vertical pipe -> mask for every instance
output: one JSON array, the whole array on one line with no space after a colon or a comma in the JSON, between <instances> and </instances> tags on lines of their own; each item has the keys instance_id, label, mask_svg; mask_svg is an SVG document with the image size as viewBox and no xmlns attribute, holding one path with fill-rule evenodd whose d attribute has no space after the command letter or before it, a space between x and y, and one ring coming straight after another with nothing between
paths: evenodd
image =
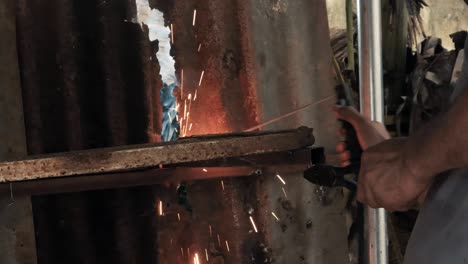
<instances>
[{"instance_id":1,"label":"vertical pipe","mask_svg":"<svg viewBox=\"0 0 468 264\"><path fill-rule=\"evenodd\" d=\"M381 6L381 0L358 0L357 4L358 18L359 60L360 69L359 73L360 81L360 109L363 114L375 121L383 122L384 114L383 92L382 57ZM388 259L387 244L388 246L387 231L386 213L384 209L377 209L365 208L364 212L365 226L365 250L367 253L366 259L368 264L388 264Z\"/></svg>"}]
</instances>

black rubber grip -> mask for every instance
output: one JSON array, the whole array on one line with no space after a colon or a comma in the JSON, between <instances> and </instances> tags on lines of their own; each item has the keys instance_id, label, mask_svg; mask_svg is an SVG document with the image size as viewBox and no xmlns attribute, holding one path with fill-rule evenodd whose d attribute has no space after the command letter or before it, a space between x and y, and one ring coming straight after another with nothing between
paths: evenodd
<instances>
[{"instance_id":1,"label":"black rubber grip","mask_svg":"<svg viewBox=\"0 0 468 264\"><path fill-rule=\"evenodd\" d=\"M351 164L355 164L360 163L362 154L362 149L359 143L356 131L352 125L348 122L341 120L342 124L342 126L344 129L346 134L345 137L345 142L347 150L350 151L350 162Z\"/></svg>"}]
</instances>

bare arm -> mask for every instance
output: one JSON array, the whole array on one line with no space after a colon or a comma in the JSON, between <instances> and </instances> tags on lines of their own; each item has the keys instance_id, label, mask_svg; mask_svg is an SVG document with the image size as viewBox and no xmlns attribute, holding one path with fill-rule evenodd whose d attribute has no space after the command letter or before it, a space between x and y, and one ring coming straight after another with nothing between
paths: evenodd
<instances>
[{"instance_id":1,"label":"bare arm","mask_svg":"<svg viewBox=\"0 0 468 264\"><path fill-rule=\"evenodd\" d=\"M468 166L468 87L464 87L464 91L457 99L449 111L439 116L417 132L408 138L404 155L410 170L416 177L421 177L420 180L426 180L441 172L451 169Z\"/></svg>"},{"instance_id":2,"label":"bare arm","mask_svg":"<svg viewBox=\"0 0 468 264\"><path fill-rule=\"evenodd\" d=\"M383 207L391 211L402 211L413 208L423 200L436 175L441 172L451 169L468 166L468 86L446 113L440 115L414 134L407 138L388 139L385 133L379 133L378 129L369 121L350 108L340 108L336 110L338 118L348 121L355 127L362 147L365 151L361 160L361 167L358 184L358 199L374 208ZM337 148L344 165L348 164L349 154L344 143L339 143Z\"/></svg>"}]
</instances>

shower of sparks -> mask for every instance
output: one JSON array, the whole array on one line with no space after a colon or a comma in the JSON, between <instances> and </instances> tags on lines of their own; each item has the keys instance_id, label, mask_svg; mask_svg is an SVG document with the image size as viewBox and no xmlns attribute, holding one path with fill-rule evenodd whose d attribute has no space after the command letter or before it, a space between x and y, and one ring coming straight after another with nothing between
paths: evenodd
<instances>
[{"instance_id":1,"label":"shower of sparks","mask_svg":"<svg viewBox=\"0 0 468 264\"><path fill-rule=\"evenodd\" d=\"M197 90L196 88L194 95L193 101L195 101L197 98Z\"/></svg>"},{"instance_id":2,"label":"shower of sparks","mask_svg":"<svg viewBox=\"0 0 468 264\"><path fill-rule=\"evenodd\" d=\"M209 257L207 249L205 247L205 254L207 262L209 261Z\"/></svg>"},{"instance_id":3,"label":"shower of sparks","mask_svg":"<svg viewBox=\"0 0 468 264\"><path fill-rule=\"evenodd\" d=\"M219 246L220 247L221 247L221 243L220 236L221 235L217 234L217 238Z\"/></svg>"},{"instance_id":4,"label":"shower of sparks","mask_svg":"<svg viewBox=\"0 0 468 264\"><path fill-rule=\"evenodd\" d=\"M282 186L282 190L285 196L285 198L288 198L287 194L284 188Z\"/></svg>"},{"instance_id":5,"label":"shower of sparks","mask_svg":"<svg viewBox=\"0 0 468 264\"><path fill-rule=\"evenodd\" d=\"M210 237L212 237L212 227L213 226L209 225L209 229Z\"/></svg>"},{"instance_id":6,"label":"shower of sparks","mask_svg":"<svg viewBox=\"0 0 468 264\"><path fill-rule=\"evenodd\" d=\"M184 251L182 247L180 249L182 257L184 256Z\"/></svg>"},{"instance_id":7,"label":"shower of sparks","mask_svg":"<svg viewBox=\"0 0 468 264\"><path fill-rule=\"evenodd\" d=\"M192 129L192 125L194 124L190 123L189 127L189 131L193 130Z\"/></svg>"},{"instance_id":8,"label":"shower of sparks","mask_svg":"<svg viewBox=\"0 0 468 264\"><path fill-rule=\"evenodd\" d=\"M192 25L195 26L196 20L197 11L198 10L194 9L193 17L193 21Z\"/></svg>"},{"instance_id":9,"label":"shower of sparks","mask_svg":"<svg viewBox=\"0 0 468 264\"><path fill-rule=\"evenodd\" d=\"M225 189L224 182L225 181L221 180L221 184L223 192Z\"/></svg>"},{"instance_id":10,"label":"shower of sparks","mask_svg":"<svg viewBox=\"0 0 468 264\"><path fill-rule=\"evenodd\" d=\"M200 264L198 254L199 253L195 253L194 262L194 264Z\"/></svg>"},{"instance_id":11,"label":"shower of sparks","mask_svg":"<svg viewBox=\"0 0 468 264\"><path fill-rule=\"evenodd\" d=\"M177 214L178 218L178 221L181 221L180 213Z\"/></svg>"},{"instance_id":12,"label":"shower of sparks","mask_svg":"<svg viewBox=\"0 0 468 264\"><path fill-rule=\"evenodd\" d=\"M171 29L171 44L174 44L174 33L173 24L170 25Z\"/></svg>"},{"instance_id":13,"label":"shower of sparks","mask_svg":"<svg viewBox=\"0 0 468 264\"><path fill-rule=\"evenodd\" d=\"M258 231L255 223L252 216L249 217L252 225L254 229L255 233L258 233Z\"/></svg>"},{"instance_id":14,"label":"shower of sparks","mask_svg":"<svg viewBox=\"0 0 468 264\"><path fill-rule=\"evenodd\" d=\"M279 221L280 221L280 220L274 212L271 212L271 213L276 220Z\"/></svg>"},{"instance_id":15,"label":"shower of sparks","mask_svg":"<svg viewBox=\"0 0 468 264\"><path fill-rule=\"evenodd\" d=\"M200 52L202 44L200 43L198 47L198 52Z\"/></svg>"},{"instance_id":16,"label":"shower of sparks","mask_svg":"<svg viewBox=\"0 0 468 264\"><path fill-rule=\"evenodd\" d=\"M283 185L286 185L286 183L282 177L278 174L276 174L276 177L281 181Z\"/></svg>"},{"instance_id":17,"label":"shower of sparks","mask_svg":"<svg viewBox=\"0 0 468 264\"><path fill-rule=\"evenodd\" d=\"M204 76L204 69L201 74L199 82L199 85L200 87Z\"/></svg>"},{"instance_id":18,"label":"shower of sparks","mask_svg":"<svg viewBox=\"0 0 468 264\"><path fill-rule=\"evenodd\" d=\"M183 97L183 93L184 79L184 72L182 67L181 72L181 89L180 87L181 91L181 97Z\"/></svg>"},{"instance_id":19,"label":"shower of sparks","mask_svg":"<svg viewBox=\"0 0 468 264\"><path fill-rule=\"evenodd\" d=\"M208 170L204 168L202 169L204 172L208 172Z\"/></svg>"},{"instance_id":20,"label":"shower of sparks","mask_svg":"<svg viewBox=\"0 0 468 264\"><path fill-rule=\"evenodd\" d=\"M226 247L228 252L230 252L229 244L227 240L225 241Z\"/></svg>"}]
</instances>

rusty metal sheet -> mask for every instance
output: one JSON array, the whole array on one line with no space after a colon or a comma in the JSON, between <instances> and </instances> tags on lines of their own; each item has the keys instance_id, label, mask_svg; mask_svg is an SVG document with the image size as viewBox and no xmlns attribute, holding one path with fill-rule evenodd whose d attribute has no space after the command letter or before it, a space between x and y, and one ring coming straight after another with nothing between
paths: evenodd
<instances>
[{"instance_id":1,"label":"rusty metal sheet","mask_svg":"<svg viewBox=\"0 0 468 264\"><path fill-rule=\"evenodd\" d=\"M22 157L26 152L26 145L20 75L18 68L18 61L17 38L15 9L16 11L17 1L13 0L8 0L4 1L0 1L0 30L1 34L0 41L0 154L0 160ZM36 264L37 260L35 234L31 201L31 197L24 195L14 195L9 191L0 193L0 263L11 264Z\"/></svg>"},{"instance_id":2,"label":"rusty metal sheet","mask_svg":"<svg viewBox=\"0 0 468 264\"><path fill-rule=\"evenodd\" d=\"M167 165L216 159L300 149L312 145L314 141L311 128L302 127L297 129L276 132L242 133L188 138L172 143L139 145L116 148L111 148L59 154L40 156L28 159L0 163L0 182L9 182L93 174L132 170Z\"/></svg>"}]
</instances>

